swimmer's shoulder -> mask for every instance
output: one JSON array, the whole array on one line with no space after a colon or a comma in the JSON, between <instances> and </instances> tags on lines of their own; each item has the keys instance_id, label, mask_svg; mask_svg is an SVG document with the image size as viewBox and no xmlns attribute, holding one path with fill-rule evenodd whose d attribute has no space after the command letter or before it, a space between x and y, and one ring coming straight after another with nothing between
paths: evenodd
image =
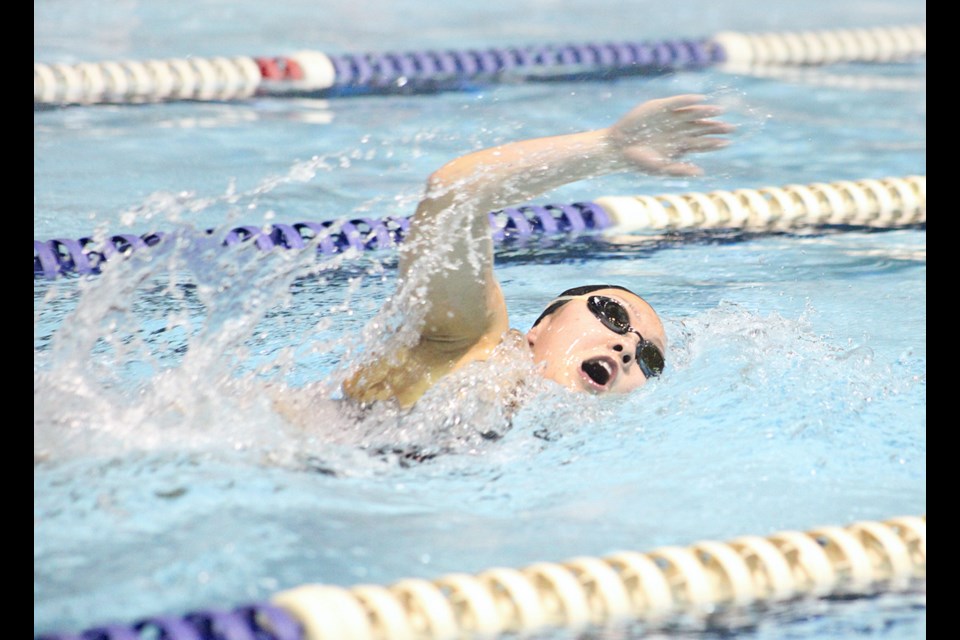
<instances>
[{"instance_id":1,"label":"swimmer's shoulder","mask_svg":"<svg viewBox=\"0 0 960 640\"><path fill-rule=\"evenodd\" d=\"M344 381L343 392L351 399L365 403L389 400L395 400L404 408L411 406L431 388L446 376L461 369L474 362L489 360L496 351L504 346L516 346L524 343L524 336L514 328L498 335L487 333L471 343L464 345L448 341L422 340L414 347L400 349L377 361L362 365Z\"/></svg>"}]
</instances>

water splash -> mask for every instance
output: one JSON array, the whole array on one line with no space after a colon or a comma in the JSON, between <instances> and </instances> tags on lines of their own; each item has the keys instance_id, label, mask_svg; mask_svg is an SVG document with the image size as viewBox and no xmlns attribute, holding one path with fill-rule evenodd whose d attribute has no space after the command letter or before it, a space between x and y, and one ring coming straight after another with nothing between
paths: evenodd
<instances>
[{"instance_id":1,"label":"water splash","mask_svg":"<svg viewBox=\"0 0 960 640\"><path fill-rule=\"evenodd\" d=\"M257 463L291 466L338 474L355 471L355 450L370 452L380 462L424 461L442 453L471 453L502 437L510 427L511 412L500 397L516 393L490 384L497 376L512 383L537 378L527 351L513 346L497 362L479 363L446 380L412 411L400 411L389 403L359 412L342 398L338 384L360 363L381 357L418 339L416 327L428 305L423 278L429 270L452 268L444 261L429 262L399 284L398 295L383 294L391 280L393 254L378 257L347 252L333 257L320 257L315 250L259 252L248 246L222 247L223 230L201 231L185 219L216 204L252 201L289 179L310 180L320 161L294 165L286 179L271 179L244 195L231 187L219 198L199 198L187 193L149 196L133 217L166 218L167 237L159 246L104 265L102 275L53 284L35 307L35 344L41 344L35 362L35 459L39 462L81 456L119 456L136 452L239 453ZM463 257L477 269L477 255Z\"/></svg>"},{"instance_id":2,"label":"water splash","mask_svg":"<svg viewBox=\"0 0 960 640\"><path fill-rule=\"evenodd\" d=\"M840 340L813 330L819 310L809 305L798 318L788 318L775 313L761 314L730 302L722 302L714 308L697 315L668 323L667 329L671 339L671 366L664 381L676 387L669 395L670 401L659 396L650 399L663 414L681 415L684 428L740 432L753 429L763 430L771 439L802 438L856 442L859 429L880 427L894 431L900 427L891 410L915 417L917 391L926 384L925 361L907 353L895 358L878 354L869 341Z\"/></svg>"}]
</instances>

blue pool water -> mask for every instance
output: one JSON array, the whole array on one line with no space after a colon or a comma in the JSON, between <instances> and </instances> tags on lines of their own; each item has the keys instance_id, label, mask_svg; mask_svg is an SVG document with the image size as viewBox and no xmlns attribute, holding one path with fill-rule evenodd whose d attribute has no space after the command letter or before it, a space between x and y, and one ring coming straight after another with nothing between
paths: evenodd
<instances>
[{"instance_id":1,"label":"blue pool water","mask_svg":"<svg viewBox=\"0 0 960 640\"><path fill-rule=\"evenodd\" d=\"M666 375L627 398L576 397L550 387L520 411L509 430L468 403L451 399L398 424L385 414L358 422L343 415L334 401L313 401L307 426L292 425L272 408L263 386L335 398L338 371L365 343L364 327L394 290L396 256L387 250L339 261L290 252L269 255L221 248L198 230L236 225L411 214L428 173L458 154L509 140L605 126L640 100L680 93L704 93L739 127L731 147L698 159L706 174L693 180L621 174L566 186L538 202L569 203L607 195L679 193L925 174L925 61L886 65L847 64L809 70L801 79L773 80L715 70L601 81L510 84L437 95L253 99L241 102L103 106L35 111L35 239L76 238L96 232L178 231L195 243L112 264L99 277L35 281L34 631L44 633L252 602L304 583L375 583L672 545L926 513L926 228L755 234L724 233L563 238L500 249L497 269L517 328L526 329L554 294L588 280L621 282L643 294L663 315L671 345ZM551 1L309 3L80 1L35 3L35 60L47 63L221 55L279 55L306 48L336 52L707 36L722 30L759 31L910 25L926 21L922 2L681 2ZM923 638L927 626L924 591L855 600L807 602L737 622L736 631L751 638ZM442 453L413 467L372 449L410 443ZM505 434L494 442L475 436L491 424ZM724 628L675 633L723 637Z\"/></svg>"}]
</instances>

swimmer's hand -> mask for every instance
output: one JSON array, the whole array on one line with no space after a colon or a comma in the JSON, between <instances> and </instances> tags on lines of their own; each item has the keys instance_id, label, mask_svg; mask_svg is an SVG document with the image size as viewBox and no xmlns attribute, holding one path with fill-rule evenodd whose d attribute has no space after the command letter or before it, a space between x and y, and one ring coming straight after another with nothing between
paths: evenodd
<instances>
[{"instance_id":1,"label":"swimmer's hand","mask_svg":"<svg viewBox=\"0 0 960 640\"><path fill-rule=\"evenodd\" d=\"M647 173L659 175L692 176L702 174L702 169L695 164L678 161L684 154L710 151L727 146L730 140L718 136L732 132L736 127L727 123L710 119L722 113L722 108L716 105L702 104L706 97L699 95L679 95L667 98L651 100L637 106L606 130L606 139L620 159L630 167Z\"/></svg>"}]
</instances>

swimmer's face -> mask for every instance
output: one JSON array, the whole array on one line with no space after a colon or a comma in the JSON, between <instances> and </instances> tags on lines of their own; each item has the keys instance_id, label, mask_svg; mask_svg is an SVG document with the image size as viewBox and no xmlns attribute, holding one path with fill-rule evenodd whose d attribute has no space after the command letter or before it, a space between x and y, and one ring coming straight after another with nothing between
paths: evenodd
<instances>
[{"instance_id":1,"label":"swimmer's face","mask_svg":"<svg viewBox=\"0 0 960 640\"><path fill-rule=\"evenodd\" d=\"M528 332L527 339L536 363L541 366L544 376L570 389L594 393L627 392L645 385L648 378L636 360L637 348L641 343L641 337L654 345L662 355L666 347L666 337L662 323L653 308L640 297L626 291L611 288L597 290L570 300L553 313L546 316ZM598 318L598 297L602 306L604 298L612 300L614 305L608 308L611 316L620 311L615 306L620 306L628 314L630 330L623 333L613 330ZM590 298L595 298L591 308Z\"/></svg>"}]
</instances>

